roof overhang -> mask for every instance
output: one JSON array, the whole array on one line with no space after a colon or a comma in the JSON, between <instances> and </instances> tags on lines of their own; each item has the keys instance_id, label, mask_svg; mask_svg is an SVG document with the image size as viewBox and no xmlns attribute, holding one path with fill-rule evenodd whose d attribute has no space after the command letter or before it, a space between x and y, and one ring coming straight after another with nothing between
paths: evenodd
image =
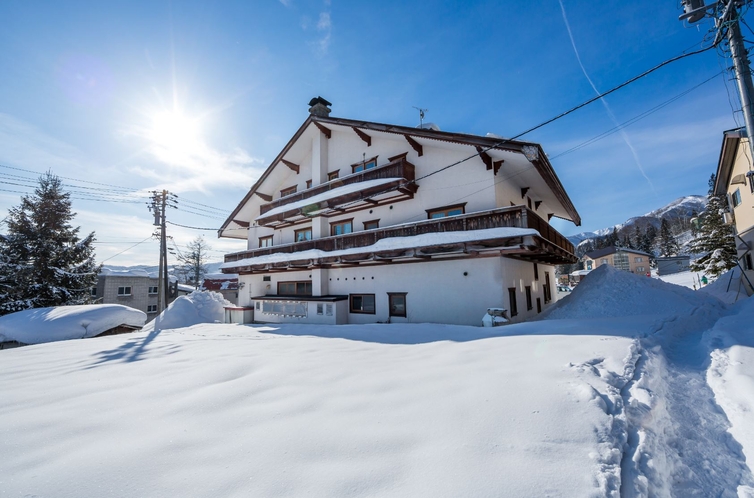
<instances>
[{"instance_id":1,"label":"roof overhang","mask_svg":"<svg viewBox=\"0 0 754 498\"><path fill-rule=\"evenodd\" d=\"M740 143L746 136L745 130L741 129L737 129L724 132L716 174L716 178L714 188L714 194L719 195L723 195L727 194L729 184L730 186L731 177Z\"/></svg>"}]
</instances>

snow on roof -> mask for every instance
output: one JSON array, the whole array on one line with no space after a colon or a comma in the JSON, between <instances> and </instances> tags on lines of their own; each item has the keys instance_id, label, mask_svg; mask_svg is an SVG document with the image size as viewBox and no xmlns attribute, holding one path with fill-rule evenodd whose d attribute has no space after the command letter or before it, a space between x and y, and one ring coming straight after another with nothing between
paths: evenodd
<instances>
[{"instance_id":1,"label":"snow on roof","mask_svg":"<svg viewBox=\"0 0 754 498\"><path fill-rule=\"evenodd\" d=\"M231 302L225 300L221 294L215 292L194 290L190 295L177 297L161 314L142 329L149 332L156 330L171 329L186 327L201 323L222 323L224 319L224 306L232 306Z\"/></svg>"},{"instance_id":2,"label":"snow on roof","mask_svg":"<svg viewBox=\"0 0 754 498\"><path fill-rule=\"evenodd\" d=\"M311 197L277 207L255 218L257 220L265 218L325 201L329 200L336 197L382 185L395 182L399 178L386 178L360 182L335 188ZM334 181L342 181L342 178Z\"/></svg>"},{"instance_id":3,"label":"snow on roof","mask_svg":"<svg viewBox=\"0 0 754 498\"><path fill-rule=\"evenodd\" d=\"M143 311L117 304L91 305L64 306L32 309L10 314L0 317L0 342L9 341L15 341L25 344L35 344L96 336L110 329L123 325L140 328L145 324L147 316Z\"/></svg>"},{"instance_id":4,"label":"snow on roof","mask_svg":"<svg viewBox=\"0 0 754 498\"><path fill-rule=\"evenodd\" d=\"M193 292L197 290L194 286L189 285L180 283L177 284L177 288L179 291L186 292Z\"/></svg>"},{"instance_id":5,"label":"snow on roof","mask_svg":"<svg viewBox=\"0 0 754 498\"><path fill-rule=\"evenodd\" d=\"M208 273L204 276L206 280L228 280L237 279L239 274L212 273Z\"/></svg>"},{"instance_id":6,"label":"snow on roof","mask_svg":"<svg viewBox=\"0 0 754 498\"><path fill-rule=\"evenodd\" d=\"M136 277L157 278L157 273L150 273L145 270L141 269L119 270L114 270L107 268L103 268L99 274L111 277Z\"/></svg>"},{"instance_id":7,"label":"snow on roof","mask_svg":"<svg viewBox=\"0 0 754 498\"><path fill-rule=\"evenodd\" d=\"M267 264L296 260L314 259L382 251L387 251L448 244L479 241L491 239L532 235L540 235L536 230L510 227L501 227L489 229L433 233L404 237L391 237L382 239L371 245L362 247L332 251L326 251L315 249L290 253L276 253L239 260L222 264L219 268L234 268L252 265Z\"/></svg>"},{"instance_id":8,"label":"snow on roof","mask_svg":"<svg viewBox=\"0 0 754 498\"><path fill-rule=\"evenodd\" d=\"M572 276L584 276L589 274L592 270L577 270L569 274Z\"/></svg>"},{"instance_id":9,"label":"snow on roof","mask_svg":"<svg viewBox=\"0 0 754 498\"><path fill-rule=\"evenodd\" d=\"M696 292L690 289L651 278L616 269L609 265L602 265L585 276L567 298L562 299L546 313L546 319L572 319L662 314L667 315L671 314L688 315L696 309L704 305L720 306L719 300L707 294Z\"/></svg>"}]
</instances>

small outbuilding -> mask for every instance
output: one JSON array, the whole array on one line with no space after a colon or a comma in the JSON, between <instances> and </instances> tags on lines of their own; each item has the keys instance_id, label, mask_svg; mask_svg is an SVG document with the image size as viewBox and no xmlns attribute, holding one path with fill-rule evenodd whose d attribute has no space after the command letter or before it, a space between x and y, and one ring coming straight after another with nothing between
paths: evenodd
<instances>
[{"instance_id":1,"label":"small outbuilding","mask_svg":"<svg viewBox=\"0 0 754 498\"><path fill-rule=\"evenodd\" d=\"M656 258L658 275L662 276L687 271L690 269L690 256L686 255L679 255L681 256L661 257Z\"/></svg>"}]
</instances>

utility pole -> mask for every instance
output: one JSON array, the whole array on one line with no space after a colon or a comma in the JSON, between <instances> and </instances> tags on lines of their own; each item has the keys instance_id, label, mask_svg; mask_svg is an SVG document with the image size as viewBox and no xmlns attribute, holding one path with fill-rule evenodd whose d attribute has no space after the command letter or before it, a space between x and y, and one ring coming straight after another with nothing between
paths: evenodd
<instances>
[{"instance_id":1,"label":"utility pole","mask_svg":"<svg viewBox=\"0 0 754 498\"><path fill-rule=\"evenodd\" d=\"M754 96L754 87L747 52L744 46L739 23L740 9L753 0L721 0L705 5L703 0L682 0L685 13L678 18L682 20L686 20L690 23L695 23L706 17L713 17L718 32L715 38L716 43L722 40L723 29L727 28L727 36L739 92L751 156L754 157L754 110L752 103Z\"/></svg>"},{"instance_id":2,"label":"utility pole","mask_svg":"<svg viewBox=\"0 0 754 498\"><path fill-rule=\"evenodd\" d=\"M152 204L150 208L154 215L154 225L160 227L160 248L158 276L158 313L162 313L167 306L167 301L169 294L169 287L167 257L166 216L166 208L168 196L168 191L162 190L161 192L153 191Z\"/></svg>"}]
</instances>

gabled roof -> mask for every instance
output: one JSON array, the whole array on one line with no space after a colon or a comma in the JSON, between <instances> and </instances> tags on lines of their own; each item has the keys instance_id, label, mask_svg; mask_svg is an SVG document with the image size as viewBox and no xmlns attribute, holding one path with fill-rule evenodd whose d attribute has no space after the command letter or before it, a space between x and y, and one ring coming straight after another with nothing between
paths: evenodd
<instances>
[{"instance_id":1,"label":"gabled roof","mask_svg":"<svg viewBox=\"0 0 754 498\"><path fill-rule=\"evenodd\" d=\"M591 259L595 259L612 254L619 252L627 252L649 256L651 256L650 254L639 250L632 249L613 246L608 247L589 252L583 255Z\"/></svg>"},{"instance_id":2,"label":"gabled roof","mask_svg":"<svg viewBox=\"0 0 754 498\"><path fill-rule=\"evenodd\" d=\"M577 226L581 224L581 219L540 145L536 143L512 140L496 137L488 137L423 128L417 128L341 118L309 115L304 122L234 210L219 229L219 236L233 222L235 217L298 140L311 125L317 126L322 131L328 134L326 124L349 127L359 131L368 130L410 137L414 137L472 146L478 150L493 149L522 153L528 158L570 217Z\"/></svg>"},{"instance_id":3,"label":"gabled roof","mask_svg":"<svg viewBox=\"0 0 754 498\"><path fill-rule=\"evenodd\" d=\"M726 194L731 180L731 176L735 162L741 139L746 138L746 131L742 128L730 130L724 132L716 174L716 179L713 192L717 195L722 195Z\"/></svg>"}]
</instances>

